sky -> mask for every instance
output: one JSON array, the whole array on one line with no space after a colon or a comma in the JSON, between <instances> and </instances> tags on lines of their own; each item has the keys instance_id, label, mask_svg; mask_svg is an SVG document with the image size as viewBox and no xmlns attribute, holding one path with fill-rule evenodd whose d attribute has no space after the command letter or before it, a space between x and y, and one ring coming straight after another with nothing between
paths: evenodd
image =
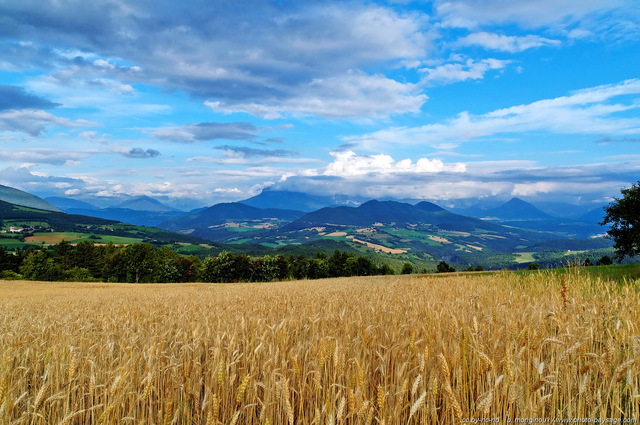
<instances>
[{"instance_id":1,"label":"sky","mask_svg":"<svg viewBox=\"0 0 640 425\"><path fill-rule=\"evenodd\" d=\"M369 198L422 199L454 204L486 199L519 197L532 202L552 201L595 206L611 201L640 177L640 3L635 0L449 0L421 1L193 0L189 2L121 0L0 0L0 183L43 196L62 196L107 206L130 196L147 195L183 209L246 199L265 189L297 191L323 195L339 194Z\"/></svg>"}]
</instances>

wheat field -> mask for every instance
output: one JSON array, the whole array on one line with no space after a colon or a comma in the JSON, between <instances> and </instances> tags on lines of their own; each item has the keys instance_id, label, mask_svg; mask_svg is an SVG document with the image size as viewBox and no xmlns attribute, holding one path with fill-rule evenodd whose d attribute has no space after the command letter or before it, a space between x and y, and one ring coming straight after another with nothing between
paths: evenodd
<instances>
[{"instance_id":1,"label":"wheat field","mask_svg":"<svg viewBox=\"0 0 640 425\"><path fill-rule=\"evenodd\" d=\"M546 272L523 275L508 273L437 276L396 276L250 284L196 284L146 285L91 283L0 282L0 424L404 424L497 423L530 421L542 418L594 418L626 421L640 417L640 390L638 368L640 357L640 292L632 285L619 285L582 275L578 270L563 276Z\"/></svg>"}]
</instances>

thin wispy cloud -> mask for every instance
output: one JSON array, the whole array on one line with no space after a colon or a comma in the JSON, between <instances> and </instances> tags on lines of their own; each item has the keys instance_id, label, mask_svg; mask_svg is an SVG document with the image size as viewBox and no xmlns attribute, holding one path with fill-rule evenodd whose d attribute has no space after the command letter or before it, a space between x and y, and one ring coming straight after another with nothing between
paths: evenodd
<instances>
[{"instance_id":1,"label":"thin wispy cloud","mask_svg":"<svg viewBox=\"0 0 640 425\"><path fill-rule=\"evenodd\" d=\"M159 139L168 141L188 143L193 142L201 142L219 139L236 140L252 140L256 138L258 130L253 124L244 122L225 123L215 122L204 122L200 123L181 126L160 128L149 131L153 136Z\"/></svg>"},{"instance_id":2,"label":"thin wispy cloud","mask_svg":"<svg viewBox=\"0 0 640 425\"><path fill-rule=\"evenodd\" d=\"M480 46L487 49L515 53L534 48L546 46L558 46L562 41L547 38L536 35L516 36L511 36L500 34L485 32L478 32L467 35L456 42L461 46Z\"/></svg>"},{"instance_id":3,"label":"thin wispy cloud","mask_svg":"<svg viewBox=\"0 0 640 425\"><path fill-rule=\"evenodd\" d=\"M541 100L532 103L492 111L485 114L475 115L464 112L445 122L415 127L406 127L390 128L366 135L346 137L345 141L369 147L385 145L391 143L415 145L424 143L433 144L444 142L463 142L490 136L524 132L541 131L558 134L611 134L620 135L640 133L640 117L626 117L625 113L639 109L640 104L632 99L616 99L623 96L640 94L640 80L628 80L618 84L599 86L578 91L558 98Z\"/></svg>"}]
</instances>

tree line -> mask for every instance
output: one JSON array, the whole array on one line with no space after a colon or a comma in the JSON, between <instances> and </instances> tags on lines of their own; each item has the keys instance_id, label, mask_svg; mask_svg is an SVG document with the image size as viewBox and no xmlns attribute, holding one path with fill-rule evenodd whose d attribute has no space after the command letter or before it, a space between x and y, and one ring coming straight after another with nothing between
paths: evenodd
<instances>
[{"instance_id":1,"label":"tree line","mask_svg":"<svg viewBox=\"0 0 640 425\"><path fill-rule=\"evenodd\" d=\"M184 256L168 247L156 247L144 242L123 246L117 246L113 244L97 245L90 241L81 241L76 246L64 241L45 249L31 247L13 254L0 247L0 278L5 278L50 281L95 281L140 283L207 282L261 282L292 279L314 279L334 277L363 276L396 274L388 264L377 266L371 259L336 250L330 256L321 252L312 257L300 255L266 255L254 258L242 253L223 252L216 256L202 259L196 256Z\"/></svg>"}]
</instances>

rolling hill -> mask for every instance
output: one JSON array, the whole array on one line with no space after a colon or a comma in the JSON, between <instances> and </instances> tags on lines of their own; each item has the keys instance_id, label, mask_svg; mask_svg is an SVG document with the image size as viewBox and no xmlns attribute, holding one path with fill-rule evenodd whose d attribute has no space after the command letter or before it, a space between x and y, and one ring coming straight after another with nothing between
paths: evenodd
<instances>
[{"instance_id":1,"label":"rolling hill","mask_svg":"<svg viewBox=\"0 0 640 425\"><path fill-rule=\"evenodd\" d=\"M240 239L245 239L243 235L254 233L261 233L266 230L278 227L283 223L289 222L303 215L303 212L290 210L256 208L242 203L220 203L205 209L195 214L191 214L181 218L164 222L158 226L163 229L188 234L216 241L236 241Z\"/></svg>"},{"instance_id":2,"label":"rolling hill","mask_svg":"<svg viewBox=\"0 0 640 425\"><path fill-rule=\"evenodd\" d=\"M34 195L11 187L0 185L0 200L12 204L49 211L61 212L61 210L42 199Z\"/></svg>"},{"instance_id":3,"label":"rolling hill","mask_svg":"<svg viewBox=\"0 0 640 425\"><path fill-rule=\"evenodd\" d=\"M3 229L26 227L30 234L71 232L77 240L93 235L104 242L107 235L122 237L120 244L143 240L157 240L192 243L188 246L174 246L183 254L213 255L211 250L229 249L235 252L259 253L268 251L293 253L335 246L365 255L382 256L388 261L402 262L407 261L430 267L442 259L459 264L482 264L490 268L510 267L515 264L533 260L535 254L553 252L557 258L581 245L588 249L607 249L610 245L608 240L585 239L591 235L604 233L605 229L593 223L551 216L522 200L515 198L500 206L482 210L482 218L457 214L430 202L422 201L414 205L404 202L371 200L356 206L335 205L311 211L255 207L242 202L218 204L186 213L172 209L148 197L138 197L118 205L136 208L74 208L85 205L62 199L51 199L60 205L69 206L68 214L12 205L0 210ZM308 209L313 205L337 200L293 192L266 191L249 201L259 204L281 204L285 201ZM6 233L2 238L15 240L21 236ZM156 225L164 230L146 228L139 225ZM592 220L600 211L595 211L585 219ZM27 222L15 221L26 217Z\"/></svg>"},{"instance_id":4,"label":"rolling hill","mask_svg":"<svg viewBox=\"0 0 640 425\"><path fill-rule=\"evenodd\" d=\"M169 232L158 229L143 227L95 217L38 209L0 201L0 245L13 249L21 248L29 244L45 245L54 244L63 240L75 242L83 240L90 240L96 243L103 243L112 242L118 244L126 244L143 241L153 242L158 244L175 243L191 243L200 244L207 241L193 237Z\"/></svg>"}]
</instances>

